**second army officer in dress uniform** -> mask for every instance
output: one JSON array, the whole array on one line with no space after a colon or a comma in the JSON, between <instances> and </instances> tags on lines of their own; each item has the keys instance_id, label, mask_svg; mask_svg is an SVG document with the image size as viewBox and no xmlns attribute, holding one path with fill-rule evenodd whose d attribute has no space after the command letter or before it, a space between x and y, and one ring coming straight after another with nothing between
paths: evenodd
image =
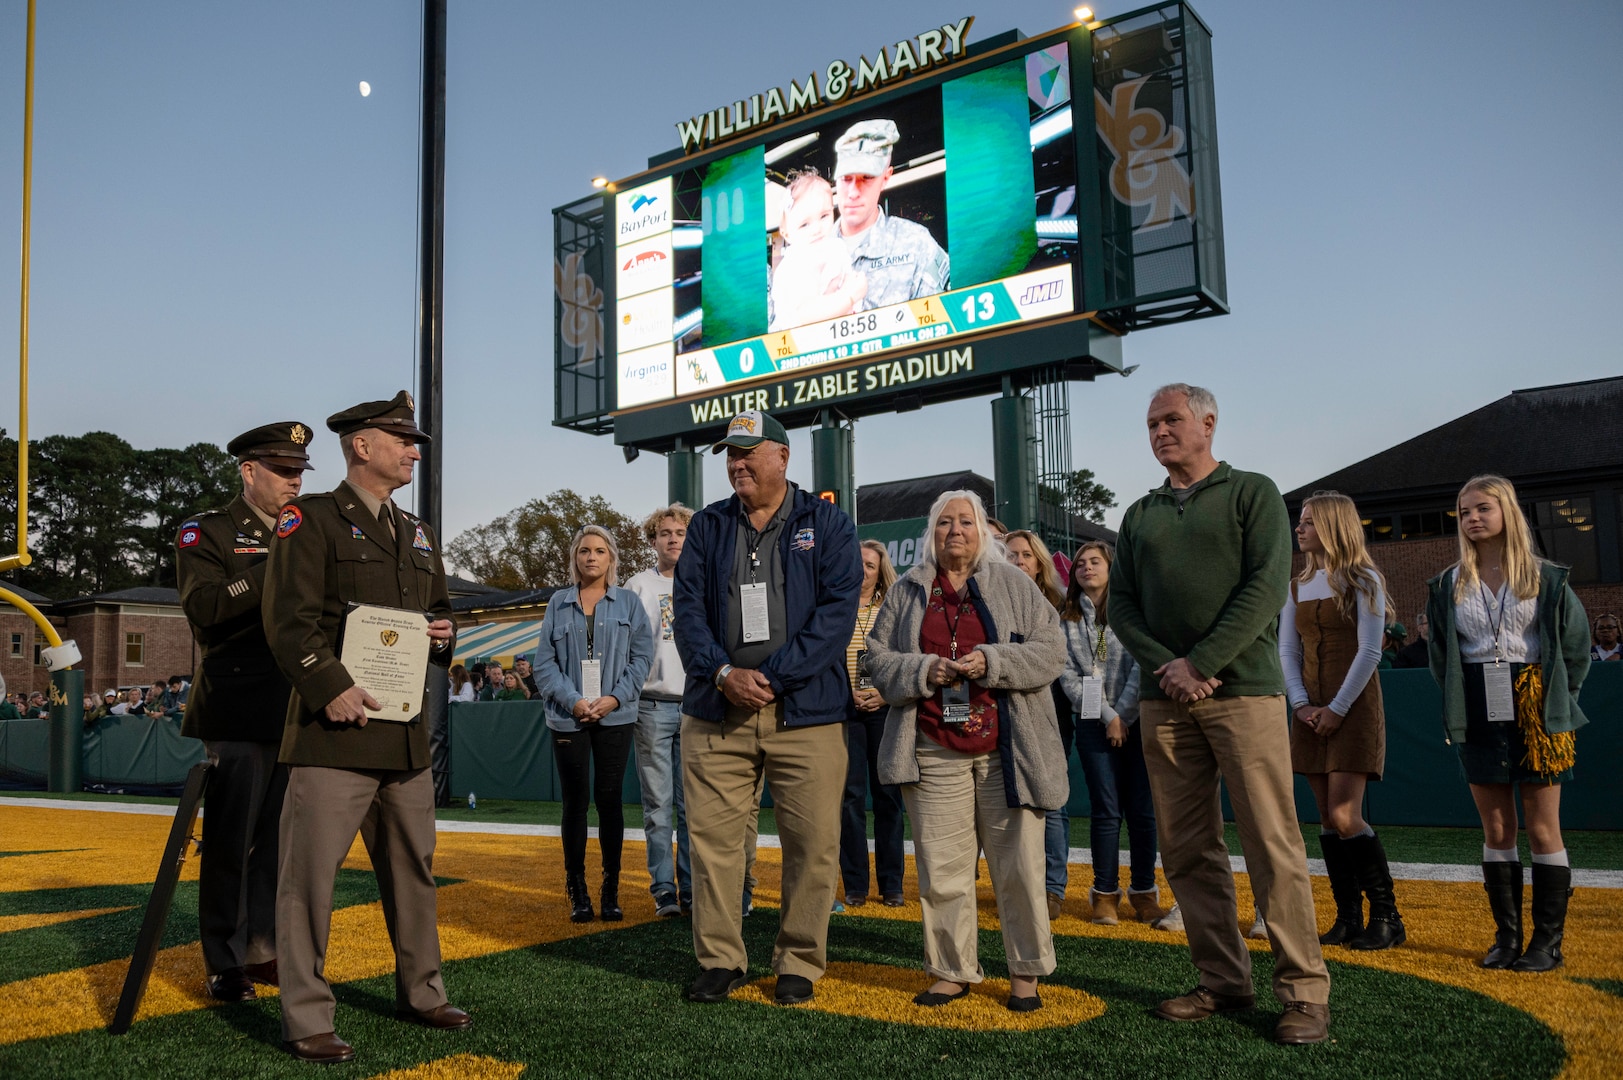
<instances>
[{"instance_id":1,"label":"second army officer in dress uniform","mask_svg":"<svg viewBox=\"0 0 1623 1080\"><path fill-rule=\"evenodd\" d=\"M349 1061L355 1053L334 1031L334 995L323 974L336 874L359 830L370 855L396 959L396 1007L399 1017L435 1028L463 1028L473 1023L467 1013L448 1005L441 975L435 884L432 872L435 824L428 731L421 715L404 724L366 719L379 705L338 660L339 633L349 603L363 603L425 612L433 663L448 664L452 655L453 629L443 564L430 527L391 504L391 493L410 482L424 434L415 426L413 399L404 391L391 400L363 403L329 417L327 426L339 435L348 475L332 492L300 498L282 510L266 577L265 627L272 653L294 686L280 754L290 773L281 829L281 861L276 913L284 1046L299 1059L324 1062Z\"/></svg>"},{"instance_id":2,"label":"second army officer in dress uniform","mask_svg":"<svg viewBox=\"0 0 1623 1080\"><path fill-rule=\"evenodd\" d=\"M261 613L267 554L282 506L299 494L304 470L311 468L306 448L312 431L303 423L284 421L260 427L232 439L226 450L238 459L243 490L225 509L201 514L183 523L177 536L177 573L182 606L202 654L184 716L182 733L204 741L212 767L208 780L199 889L199 926L209 994L218 1000L237 1001L255 998L254 982L277 983L274 916L278 857L278 828L288 773L277 761L291 687L274 662L265 637Z\"/></svg>"}]
</instances>

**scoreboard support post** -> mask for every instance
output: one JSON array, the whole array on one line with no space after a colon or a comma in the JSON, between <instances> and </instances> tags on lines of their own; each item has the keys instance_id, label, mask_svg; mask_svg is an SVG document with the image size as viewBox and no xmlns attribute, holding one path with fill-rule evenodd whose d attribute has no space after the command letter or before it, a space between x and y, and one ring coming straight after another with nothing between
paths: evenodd
<instances>
[{"instance_id":1,"label":"scoreboard support post","mask_svg":"<svg viewBox=\"0 0 1623 1080\"><path fill-rule=\"evenodd\" d=\"M813 487L820 496L833 502L855 521L856 517L854 482L854 430L850 425L842 424L835 410L826 409L821 412L818 426L812 430L813 458Z\"/></svg>"},{"instance_id":2,"label":"scoreboard support post","mask_svg":"<svg viewBox=\"0 0 1623 1080\"><path fill-rule=\"evenodd\" d=\"M692 449L685 446L682 440L678 439L675 447L667 456L668 484L668 500L672 503L680 503L695 512L705 505L703 488L702 449Z\"/></svg>"},{"instance_id":3,"label":"scoreboard support post","mask_svg":"<svg viewBox=\"0 0 1623 1080\"><path fill-rule=\"evenodd\" d=\"M1018 392L1011 379L1004 378L1002 395L991 402L993 424L995 505L991 509L991 515L998 518L1010 529L1037 529L1037 474L1035 408L1031 398Z\"/></svg>"}]
</instances>

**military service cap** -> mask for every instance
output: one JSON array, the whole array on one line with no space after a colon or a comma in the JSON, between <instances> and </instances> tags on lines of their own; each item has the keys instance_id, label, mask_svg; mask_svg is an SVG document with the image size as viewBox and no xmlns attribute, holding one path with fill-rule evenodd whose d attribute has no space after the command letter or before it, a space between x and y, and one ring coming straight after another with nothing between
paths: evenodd
<instances>
[{"instance_id":1,"label":"military service cap","mask_svg":"<svg viewBox=\"0 0 1623 1080\"><path fill-rule=\"evenodd\" d=\"M737 414L730 422L726 436L712 447L712 453L720 453L729 446L750 449L767 440L789 446L788 436L781 423L767 413L757 410L750 410Z\"/></svg>"},{"instance_id":2,"label":"military service cap","mask_svg":"<svg viewBox=\"0 0 1623 1080\"><path fill-rule=\"evenodd\" d=\"M365 402L330 416L327 420L328 428L342 437L364 429L374 428L421 442L431 442L430 437L418 428L415 422L415 404L411 393L403 390L388 401Z\"/></svg>"},{"instance_id":3,"label":"military service cap","mask_svg":"<svg viewBox=\"0 0 1623 1080\"><path fill-rule=\"evenodd\" d=\"M882 119L860 121L848 129L835 144L837 156L835 176L857 175L881 176L890 165L892 149L899 139L899 132L893 121Z\"/></svg>"},{"instance_id":4,"label":"military service cap","mask_svg":"<svg viewBox=\"0 0 1623 1080\"><path fill-rule=\"evenodd\" d=\"M265 460L270 463L303 470L311 470L307 449L312 430L299 422L283 421L262 426L241 434L228 443L227 452L240 460Z\"/></svg>"}]
</instances>

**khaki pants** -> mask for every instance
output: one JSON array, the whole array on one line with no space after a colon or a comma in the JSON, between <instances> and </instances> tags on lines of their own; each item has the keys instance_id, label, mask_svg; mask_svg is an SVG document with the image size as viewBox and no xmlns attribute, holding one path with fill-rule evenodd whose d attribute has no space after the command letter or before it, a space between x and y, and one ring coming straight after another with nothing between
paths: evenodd
<instances>
[{"instance_id":1,"label":"khaki pants","mask_svg":"<svg viewBox=\"0 0 1623 1080\"><path fill-rule=\"evenodd\" d=\"M1055 959L1044 891L1046 813L1008 806L999 752L970 755L947 749L921 735L916 750L921 782L900 788L914 829L914 845L921 900L926 972L935 978L960 983L978 983L985 977L978 960L977 864L980 850L985 851L1011 976L1039 977L1054 972Z\"/></svg>"},{"instance_id":2,"label":"khaki pants","mask_svg":"<svg viewBox=\"0 0 1623 1080\"><path fill-rule=\"evenodd\" d=\"M436 888L432 871L435 831L433 779L428 768L401 772L291 766L280 826L281 862L276 905L276 936L283 1038L290 1041L334 1031L335 998L324 974L336 875L359 831L372 861L386 924L396 959L396 1008L426 1012L447 1002L440 971Z\"/></svg>"},{"instance_id":3,"label":"khaki pants","mask_svg":"<svg viewBox=\"0 0 1623 1080\"><path fill-rule=\"evenodd\" d=\"M1273 989L1280 1000L1328 1004L1329 978L1320 950L1305 849L1296 818L1284 696L1211 698L1190 704L1148 699L1141 704L1142 742L1155 805L1163 866L1184 918L1192 959L1206 988L1225 995L1253 994L1250 957L1239 928L1234 881L1223 836L1219 780L1226 784L1259 912L1266 918L1275 959Z\"/></svg>"},{"instance_id":4,"label":"khaki pants","mask_svg":"<svg viewBox=\"0 0 1623 1080\"><path fill-rule=\"evenodd\" d=\"M681 738L693 881L693 936L696 958L703 969L748 969L748 960L742 935L741 908L746 868L746 844L752 833L763 776L772 789L782 849L782 900L779 932L771 961L774 973L799 975L815 981L825 971L827 931L837 879L841 797L846 767L843 724L786 727L780 702L752 714L730 710L726 722L718 723L683 715Z\"/></svg>"}]
</instances>

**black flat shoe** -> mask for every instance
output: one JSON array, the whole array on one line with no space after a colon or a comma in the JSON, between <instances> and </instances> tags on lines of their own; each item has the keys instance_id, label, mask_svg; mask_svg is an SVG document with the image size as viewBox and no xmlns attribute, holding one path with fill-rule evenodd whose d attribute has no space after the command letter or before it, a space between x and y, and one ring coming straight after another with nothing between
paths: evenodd
<instances>
[{"instance_id":1,"label":"black flat shoe","mask_svg":"<svg viewBox=\"0 0 1623 1080\"><path fill-rule=\"evenodd\" d=\"M1006 1004L1010 1011L1020 1013L1033 1012L1042 1009L1042 1002L1039 995L1035 994L1027 997L1020 997L1010 996Z\"/></svg>"},{"instance_id":2,"label":"black flat shoe","mask_svg":"<svg viewBox=\"0 0 1623 1080\"><path fill-rule=\"evenodd\" d=\"M945 994L928 991L921 992L912 999L915 1004L925 1007L938 1007L963 998L970 993L971 988L970 984L965 984L958 992L951 994Z\"/></svg>"}]
</instances>

